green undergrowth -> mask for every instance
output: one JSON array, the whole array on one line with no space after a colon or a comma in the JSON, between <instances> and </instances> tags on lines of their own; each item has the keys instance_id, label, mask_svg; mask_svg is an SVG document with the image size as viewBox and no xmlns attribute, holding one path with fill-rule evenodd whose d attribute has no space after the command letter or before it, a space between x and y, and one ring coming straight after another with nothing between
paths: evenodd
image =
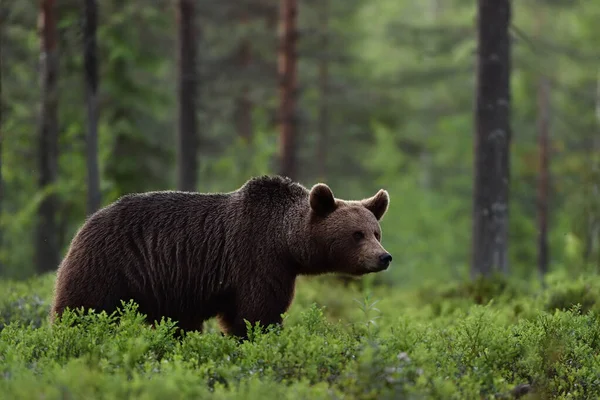
<instances>
[{"instance_id":1,"label":"green undergrowth","mask_svg":"<svg viewBox=\"0 0 600 400\"><path fill-rule=\"evenodd\" d=\"M526 392L521 398L538 399L556 398L587 399L600 397L600 278L595 276L571 278L555 273L548 278L545 288L499 279L423 287L410 291L400 291L388 286L365 289L360 283L342 284L330 277L301 279L298 283L296 299L286 316L283 328L249 326L249 340L243 342L221 335L214 320L208 323L205 334L191 333L178 340L174 335L177 325L172 321L162 321L154 327L148 326L134 304L125 304L119 315L67 313L63 321L51 327L47 320L54 276L48 275L21 282L0 282L0 399L181 399L185 398L250 399L450 399L511 398ZM68 326L76 318L80 323Z\"/></svg>"}]
</instances>

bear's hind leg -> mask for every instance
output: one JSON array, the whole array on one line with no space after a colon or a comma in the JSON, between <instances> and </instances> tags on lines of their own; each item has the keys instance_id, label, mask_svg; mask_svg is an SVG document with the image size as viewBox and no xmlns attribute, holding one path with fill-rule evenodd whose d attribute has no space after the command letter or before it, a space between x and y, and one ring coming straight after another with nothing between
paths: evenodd
<instances>
[{"instance_id":1,"label":"bear's hind leg","mask_svg":"<svg viewBox=\"0 0 600 400\"><path fill-rule=\"evenodd\" d=\"M49 318L51 323L54 323L56 319L61 317L65 310L68 308L72 311L83 308L85 314L91 308L97 313L104 311L109 315L120 306L120 300L127 297L122 284L109 282L105 279L93 279L90 284L72 271L62 270L57 275L54 298L52 304Z\"/></svg>"}]
</instances>

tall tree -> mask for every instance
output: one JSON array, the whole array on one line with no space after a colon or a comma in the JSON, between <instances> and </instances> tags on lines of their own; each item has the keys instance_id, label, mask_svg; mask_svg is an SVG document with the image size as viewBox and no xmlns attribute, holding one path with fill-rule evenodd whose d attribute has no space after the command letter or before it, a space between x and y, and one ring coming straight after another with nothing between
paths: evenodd
<instances>
[{"instance_id":1,"label":"tall tree","mask_svg":"<svg viewBox=\"0 0 600 400\"><path fill-rule=\"evenodd\" d=\"M549 169L549 99L550 97L549 82L546 76L540 76L538 86L538 120L537 124L538 136L539 168L537 202L538 215L538 272L542 278L547 272L549 261L548 228L548 224L549 182L550 178Z\"/></svg>"},{"instance_id":2,"label":"tall tree","mask_svg":"<svg viewBox=\"0 0 600 400\"><path fill-rule=\"evenodd\" d=\"M421 174L420 179L421 184L424 189L430 189L433 181L433 155L431 150L425 145L419 150L420 165L419 169ZM425 104L431 116L423 126L422 137L424 144L431 140L431 133L435 131L434 125L438 120L438 112L434 104L438 104L436 93L434 90L423 93L426 97ZM425 16L432 26L438 26L439 17L443 14L443 6L441 0L432 0L423 4Z\"/></svg>"},{"instance_id":3,"label":"tall tree","mask_svg":"<svg viewBox=\"0 0 600 400\"><path fill-rule=\"evenodd\" d=\"M250 140L252 135L252 101L249 99L247 79L245 78L239 95L236 100L236 113L235 117L238 133L244 140ZM238 63L240 70L244 73L246 73L251 62L252 58L252 51L250 39L248 34L245 32L238 49ZM240 20L240 25L243 27L247 27L249 20L248 12L245 9L242 13Z\"/></svg>"},{"instance_id":4,"label":"tall tree","mask_svg":"<svg viewBox=\"0 0 600 400\"><path fill-rule=\"evenodd\" d=\"M317 157L318 175L321 180L325 179L327 172L327 147L329 132L329 109L328 105L329 101L329 50L329 11L330 5L328 0L323 0L321 12L320 24L321 32L321 41L320 46L322 54L319 60L319 86L320 100L318 120Z\"/></svg>"},{"instance_id":5,"label":"tall tree","mask_svg":"<svg viewBox=\"0 0 600 400\"><path fill-rule=\"evenodd\" d=\"M547 272L549 261L548 227L549 179L550 181L549 166L549 141L550 99L550 83L548 77L541 73L538 83L537 99L538 103L537 118L538 149L539 163L537 201L538 237L537 250L538 272L542 279ZM544 21L544 17L543 4L537 12L537 36L543 39L542 32Z\"/></svg>"},{"instance_id":6,"label":"tall tree","mask_svg":"<svg viewBox=\"0 0 600 400\"><path fill-rule=\"evenodd\" d=\"M509 154L511 135L510 120L510 77L511 63L509 33L508 31L511 18L511 0L478 0L478 44L475 119L473 216L471 276L479 275L488 276L497 270L503 273L508 273L509 182Z\"/></svg>"},{"instance_id":7,"label":"tall tree","mask_svg":"<svg viewBox=\"0 0 600 400\"><path fill-rule=\"evenodd\" d=\"M98 13L96 0L84 0L84 30L83 34L84 46L84 64L86 91L87 115L88 113L87 123L86 150L88 191L87 198L87 213L91 214L100 208L101 201L98 159L98 131L97 127L98 115L97 99L98 81L97 50L96 42L97 16Z\"/></svg>"},{"instance_id":8,"label":"tall tree","mask_svg":"<svg viewBox=\"0 0 600 400\"><path fill-rule=\"evenodd\" d=\"M178 81L179 87L179 123L177 153L178 178L177 185L179 190L194 191L197 183L198 156L197 117L196 113L197 95L197 76L196 59L197 47L195 23L195 6L193 0L178 0L177 12L179 35L179 77Z\"/></svg>"},{"instance_id":9,"label":"tall tree","mask_svg":"<svg viewBox=\"0 0 600 400\"><path fill-rule=\"evenodd\" d=\"M597 73L596 86L596 97L595 101L596 111L596 119L599 126L600 124L600 68L599 68Z\"/></svg>"},{"instance_id":10,"label":"tall tree","mask_svg":"<svg viewBox=\"0 0 600 400\"><path fill-rule=\"evenodd\" d=\"M39 189L45 193L38 210L38 216L36 236L36 265L38 272L44 272L51 271L57 268L59 260L56 214L57 208L57 197L53 186L57 183L58 160L58 90L57 86L58 68L56 0L41 0L40 7L39 27L41 47L40 54L41 105L38 138Z\"/></svg>"},{"instance_id":11,"label":"tall tree","mask_svg":"<svg viewBox=\"0 0 600 400\"><path fill-rule=\"evenodd\" d=\"M281 0L280 7L279 36L279 50L278 65L280 105L279 112L280 142L280 173L292 179L297 179L297 117L296 113L297 63L296 47L297 37L297 0Z\"/></svg>"},{"instance_id":12,"label":"tall tree","mask_svg":"<svg viewBox=\"0 0 600 400\"><path fill-rule=\"evenodd\" d=\"M3 39L4 27L6 19L5 7L0 7L0 219L1 221L4 207L4 183L2 166L4 161L2 157L4 133L3 129L4 129L3 119L4 115L4 98L2 84L3 77L2 72L4 66L3 59L3 51L4 46ZM0 225L0 249L2 249L3 243L3 227ZM3 271L3 260L0 260L0 275Z\"/></svg>"},{"instance_id":13,"label":"tall tree","mask_svg":"<svg viewBox=\"0 0 600 400\"><path fill-rule=\"evenodd\" d=\"M110 152L111 161L102 168L102 176L110 183L111 189L107 195L113 198L127 193L159 189L169 184L170 166L174 160L170 148L163 146L177 134L168 133L169 121L159 115L162 110L177 107L177 96L167 95L177 84L177 77L170 78L165 82L165 66L170 64L164 55L173 50L176 59L177 26L173 23L176 7L173 1L161 1L161 13L145 13L146 7L139 7L138 3L118 1L98 2L100 15L106 15L106 22L103 26L103 40L98 41L98 54L103 57L102 64L103 100L101 120L111 127L107 148Z\"/></svg>"}]
</instances>

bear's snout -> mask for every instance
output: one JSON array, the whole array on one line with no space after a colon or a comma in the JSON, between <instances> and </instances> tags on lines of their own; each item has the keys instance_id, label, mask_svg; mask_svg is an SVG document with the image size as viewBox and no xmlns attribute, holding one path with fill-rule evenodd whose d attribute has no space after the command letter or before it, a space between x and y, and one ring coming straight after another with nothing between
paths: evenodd
<instances>
[{"instance_id":1,"label":"bear's snout","mask_svg":"<svg viewBox=\"0 0 600 400\"><path fill-rule=\"evenodd\" d=\"M387 253L385 253L379 256L379 265L380 267L385 269L388 267L392 260L392 258L391 254Z\"/></svg>"}]
</instances>

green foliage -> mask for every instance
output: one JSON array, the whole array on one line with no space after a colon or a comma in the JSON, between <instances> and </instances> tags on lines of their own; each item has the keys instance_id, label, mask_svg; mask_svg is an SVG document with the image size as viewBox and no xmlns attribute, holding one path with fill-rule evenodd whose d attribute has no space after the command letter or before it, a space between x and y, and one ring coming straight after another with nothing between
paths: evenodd
<instances>
[{"instance_id":1,"label":"green foliage","mask_svg":"<svg viewBox=\"0 0 600 400\"><path fill-rule=\"evenodd\" d=\"M442 282L465 278L470 263L474 68L475 32L473 28L474 3L461 0L414 2L390 0L375 1L315 2L299 1L298 129L299 180L308 186L321 179L331 185L339 197L369 196L380 187L388 188L393 201L384 222L384 244L401 267L375 280L406 287L424 281ZM511 121L514 134L511 161L510 218L510 269L514 276L530 280L536 260L537 86L540 75L547 74L551 82L551 136L550 251L553 268L568 264L574 273L597 269L599 256L596 186L598 56L597 51L599 5L594 2L525 2L514 3L513 24ZM126 193L174 187L177 119L177 29L174 3L164 0L141 6L112 0L99 2L98 41L99 81L99 157L103 205ZM258 5L250 1L246 19L232 3L198 2L199 93L198 112L200 150L198 190L232 191L251 176L278 172L276 44L277 5ZM36 139L40 95L35 61L39 56L36 3L21 2L1 6L7 17L3 27L3 59L2 178L5 190L2 200L0 261L3 275L21 279L36 271L32 261L36 208L45 192L37 188ZM52 188L59 196L59 240L62 252L86 216L85 119L81 41L82 3L67 0L58 9L60 163L58 184ZM322 104L327 104L327 144L326 177L319 176L316 159ZM243 87L251 104L251 140L240 139L236 109ZM239 60L240 43L250 42L250 64L245 68ZM320 67L328 66L327 98L323 100Z\"/></svg>"},{"instance_id":2,"label":"green foliage","mask_svg":"<svg viewBox=\"0 0 600 400\"><path fill-rule=\"evenodd\" d=\"M13 321L20 321L26 324L30 324L35 327L39 327L45 324L50 307L50 300L53 293L54 274L37 277L39 278L21 281L7 280L0 281L0 315L0 331L9 323Z\"/></svg>"},{"instance_id":3,"label":"green foliage","mask_svg":"<svg viewBox=\"0 0 600 400\"><path fill-rule=\"evenodd\" d=\"M557 289L550 294L546 300L544 308L551 312L558 310L569 310L576 306L582 314L591 311L595 313L600 313L600 294L599 289L595 284L595 279L591 277L581 276L573 280L568 279L563 273L555 277L556 281L555 284Z\"/></svg>"},{"instance_id":4,"label":"green foliage","mask_svg":"<svg viewBox=\"0 0 600 400\"><path fill-rule=\"evenodd\" d=\"M343 2L299 1L298 150L301 182L311 186L317 178L327 181L339 197L358 198L385 186L392 198L390 210L382 222L384 245L395 257L391 270L355 281L343 289L334 278L299 279L299 291L282 329L248 326L251 340L241 343L221 335L214 320L208 323L204 334L191 333L180 341L173 336L177 324L167 320L150 330L130 303L120 316L72 313L61 325L48 326L53 274L26 281L0 281L0 393L11 398L250 398L507 398L517 385L532 385L535 398L592 398L600 396L597 380L598 320L600 309L598 185L598 52L600 5L596 2L533 1L514 2L511 123L514 131L511 162L510 237L511 277L467 281L471 240L472 136L475 33L473 27L474 3L461 0L435 0L424 2L355 0ZM33 233L37 205L50 190L60 197L58 237L63 250L85 217L85 116L81 44L81 2L66 0L58 8L60 67L59 84L60 165L58 185L41 190L37 186L36 140L40 94L35 60L39 59L38 4L31 2L2 3L2 178L0 263L3 275L21 279L32 275ZM173 188L177 98L176 20L172 1L161 0L143 6L111 0L99 2L99 153L103 205L128 192ZM252 176L277 172L277 131L276 26L271 20L277 7L253 8L244 24L230 2L200 2L198 20L200 157L198 190L230 192ZM537 228L535 219L537 82L544 73L551 81L551 170L550 249L552 272L541 285L535 278ZM315 159L323 100L319 71L325 60L329 69L326 177L318 176ZM247 88L252 108L251 140L242 140L237 130L236 107L241 88ZM251 42L251 66L242 70L237 55L242 39ZM326 10L330 16L325 29L322 16ZM329 47L320 47L325 34Z\"/></svg>"},{"instance_id":5,"label":"green foliage","mask_svg":"<svg viewBox=\"0 0 600 400\"><path fill-rule=\"evenodd\" d=\"M478 283L453 286L424 297L425 290L401 293L382 287L366 293L357 288L344 288L328 278L299 281L297 300L286 315L283 327L248 326L249 340L242 342L212 330L202 333L192 332L180 339L175 338L176 322L168 319L149 327L133 302L126 304L116 314L67 312L59 322L51 326L46 319L54 276L50 274L24 283L4 282L0 297L0 377L0 390L6 396L17 399L44 397L49 399L69 397L84 398L184 398L206 396L221 398L332 398L346 397L359 399L426 398L510 398L510 392L521 385L530 385L532 392L525 398L594 398L600 395L596 372L600 366L596 354L600 349L600 336L597 329L600 319L595 300L600 289L600 276L581 277L564 289L561 275L551 275L546 289L499 280L494 283ZM431 310L436 301L449 311L441 314ZM336 300L343 305L334 308Z\"/></svg>"},{"instance_id":6,"label":"green foliage","mask_svg":"<svg viewBox=\"0 0 600 400\"><path fill-rule=\"evenodd\" d=\"M276 137L271 131L257 131L249 141L239 137L235 139L225 152L214 158L210 157L205 157L200 160L200 173L203 178L199 186L199 191L230 191L240 186L251 176L259 176L270 173L272 159L276 152Z\"/></svg>"}]
</instances>

